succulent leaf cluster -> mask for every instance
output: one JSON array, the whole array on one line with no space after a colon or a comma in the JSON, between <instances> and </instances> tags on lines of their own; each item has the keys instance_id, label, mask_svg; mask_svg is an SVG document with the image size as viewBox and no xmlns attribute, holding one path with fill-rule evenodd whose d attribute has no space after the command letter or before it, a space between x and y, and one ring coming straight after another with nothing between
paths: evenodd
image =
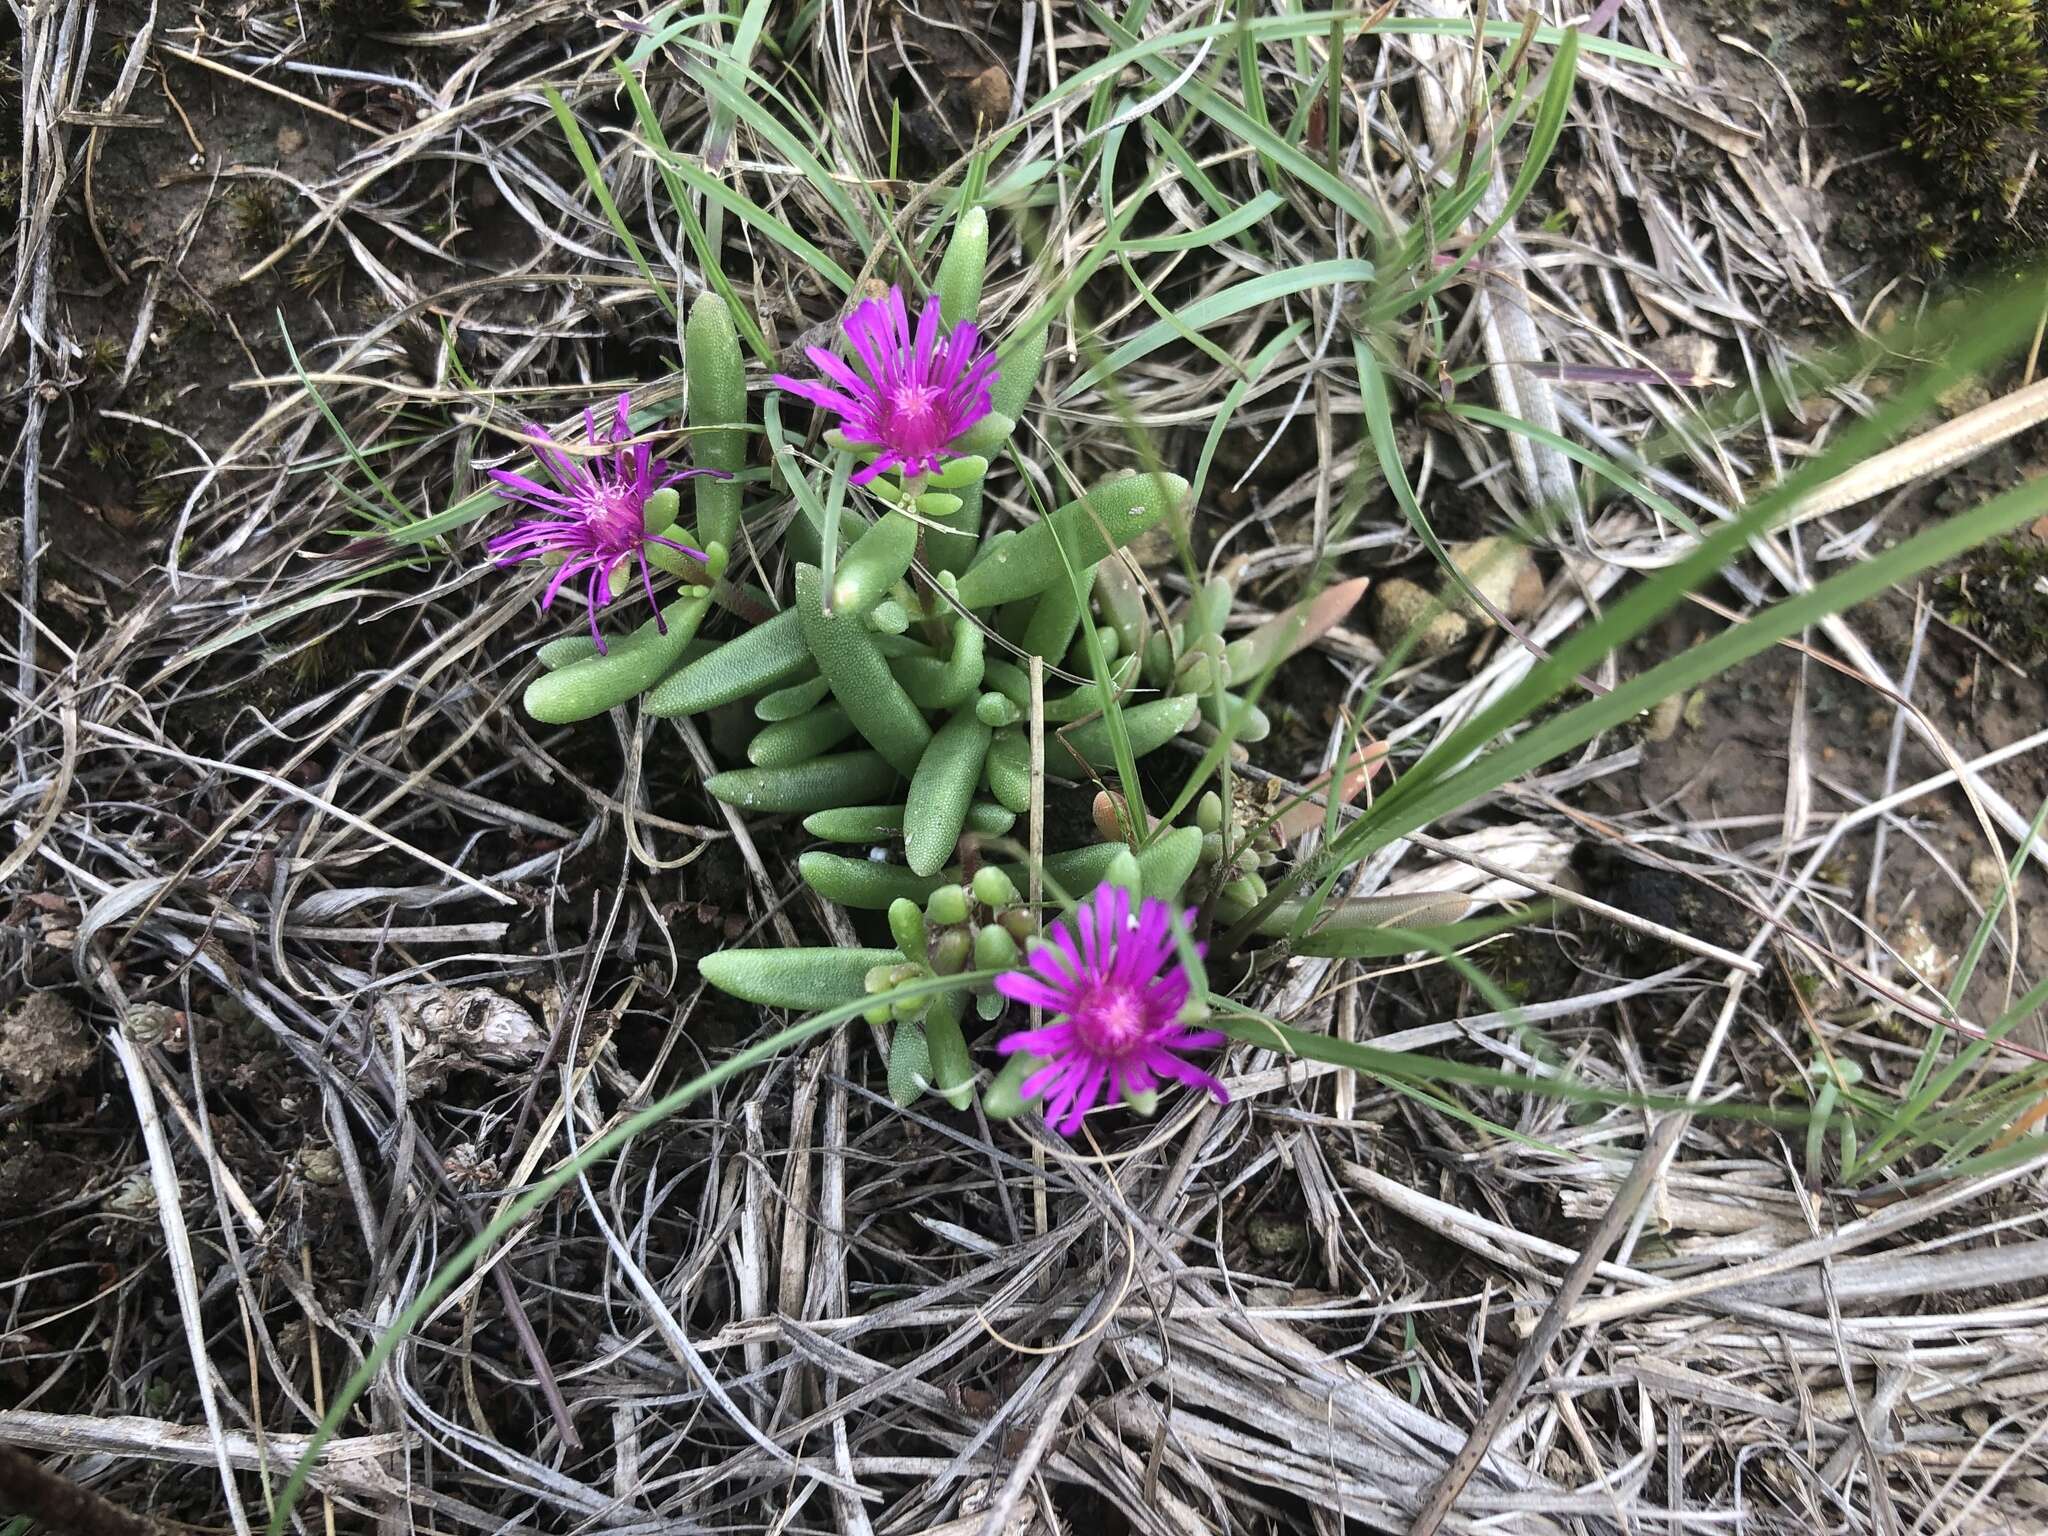
<instances>
[{"instance_id":1,"label":"succulent leaf cluster","mask_svg":"<svg viewBox=\"0 0 2048 1536\"><path fill-rule=\"evenodd\" d=\"M1189 483L1160 469L1112 474L1025 526L985 534L982 490L993 459L1007 451L1046 350L1043 327L1010 339L990 373L973 324L988 241L984 215L963 216L937 273L930 316L914 321L900 294L864 303L846 329L858 366L813 354L828 388L776 377L777 389L842 416L807 471L783 434L774 396L764 425L796 511L783 539L788 588L774 594L732 580L747 487L748 391L734 321L716 295L699 298L686 321L685 353L691 470L671 470L635 441L628 401L591 444L626 470L593 478L543 436L542 463L611 529L645 530L631 557L681 578L680 589L628 634L599 635L596 610L628 587L600 570L590 578L591 626L544 646L524 707L545 723L579 721L636 698L649 716L745 718L745 760L705 779L711 796L748 814L797 816L816 845L797 860L801 880L863 924L873 946L726 950L702 958L701 975L726 993L759 1006L814 1012L865 998L869 1022L888 1032L890 1091L905 1104L928 1090L963 1108L976 1090L965 1024L996 1019L1006 1005L996 979L1018 974L1045 934L1058 941L1089 893L1114 885L1149 916L1205 903L1228 919L1263 901L1287 837L1274 808L1190 785L1186 826L1120 812L1121 794L1099 795L1095 838L1049 843L1034 865L1016 829L1047 781L1102 785L1186 735L1190 768L1208 776L1272 729L1257 700L1279 665L1343 617L1366 584L1357 581L1244 627L1231 624L1243 567L1212 575L1172 604L1125 550L1156 529L1184 535ZM1057 1078L1044 1061L1017 1052L981 1093L988 1113L1018 1113L1023 1083ZM941 409L954 436L934 455L929 416L887 444L896 413ZM545 486L500 474L530 504L559 516ZM623 510L610 487L630 483L637 498ZM894 336L900 357L875 355Z\"/></svg>"}]
</instances>

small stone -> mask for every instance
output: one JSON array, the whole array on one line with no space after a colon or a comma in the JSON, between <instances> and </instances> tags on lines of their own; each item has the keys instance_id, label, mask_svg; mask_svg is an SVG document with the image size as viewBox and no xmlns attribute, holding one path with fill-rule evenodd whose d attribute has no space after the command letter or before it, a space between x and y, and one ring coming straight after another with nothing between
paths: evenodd
<instances>
[{"instance_id":1,"label":"small stone","mask_svg":"<svg viewBox=\"0 0 2048 1536\"><path fill-rule=\"evenodd\" d=\"M1308 1247L1309 1235L1306 1226L1298 1219L1279 1216L1264 1212L1256 1212L1249 1217L1246 1224L1247 1237L1254 1251L1266 1258L1280 1258L1299 1254Z\"/></svg>"},{"instance_id":2,"label":"small stone","mask_svg":"<svg viewBox=\"0 0 2048 1536\"><path fill-rule=\"evenodd\" d=\"M1007 121L1013 94L1010 76L1002 64L992 64L971 79L966 88L966 98L971 109L986 126L993 126Z\"/></svg>"},{"instance_id":3,"label":"small stone","mask_svg":"<svg viewBox=\"0 0 2048 1536\"><path fill-rule=\"evenodd\" d=\"M2006 867L1996 858L1989 854L1979 854L1972 859L1967 872L1967 883L1980 904L1988 907L1998 896L2005 882Z\"/></svg>"},{"instance_id":4,"label":"small stone","mask_svg":"<svg viewBox=\"0 0 2048 1536\"><path fill-rule=\"evenodd\" d=\"M1937 989L1945 988L1954 976L1960 961L1960 956L1942 949L1933 938L1918 915L1909 911L1894 924L1889 935L1890 945L1907 969L1928 985Z\"/></svg>"},{"instance_id":5,"label":"small stone","mask_svg":"<svg viewBox=\"0 0 2048 1536\"><path fill-rule=\"evenodd\" d=\"M1396 579L1379 587L1376 635L1383 650L1391 654L1402 644L1410 631L1422 626L1408 654L1415 660L1428 660L1444 655L1466 639L1471 624L1461 611L1441 605L1437 598L1413 582Z\"/></svg>"},{"instance_id":6,"label":"small stone","mask_svg":"<svg viewBox=\"0 0 2048 1536\"><path fill-rule=\"evenodd\" d=\"M1653 744L1668 741L1676 734L1682 718L1683 696L1674 694L1666 697L1646 711L1641 720L1640 733L1645 741Z\"/></svg>"},{"instance_id":7,"label":"small stone","mask_svg":"<svg viewBox=\"0 0 2048 1536\"><path fill-rule=\"evenodd\" d=\"M1518 594L1528 601L1528 583L1534 565L1526 549L1508 538L1495 536L1448 546L1447 553L1459 572L1493 608L1514 617ZM1458 583L1447 579L1441 587L1445 601L1484 625L1493 622L1486 608L1478 603Z\"/></svg>"},{"instance_id":8,"label":"small stone","mask_svg":"<svg viewBox=\"0 0 2048 1536\"><path fill-rule=\"evenodd\" d=\"M332 1145L320 1146L309 1145L301 1149L298 1158L299 1171L308 1182L322 1186L337 1186L343 1178L343 1164L337 1150Z\"/></svg>"},{"instance_id":9,"label":"small stone","mask_svg":"<svg viewBox=\"0 0 2048 1536\"><path fill-rule=\"evenodd\" d=\"M50 1097L62 1086L89 1071L97 1060L97 1041L71 1004L55 991L28 994L0 1019L0 1078L10 1082L23 1100L34 1104Z\"/></svg>"},{"instance_id":10,"label":"small stone","mask_svg":"<svg viewBox=\"0 0 2048 1536\"><path fill-rule=\"evenodd\" d=\"M275 141L276 152L282 158L288 158L298 153L305 147L307 140L305 133L295 126L285 125L279 129Z\"/></svg>"}]
</instances>

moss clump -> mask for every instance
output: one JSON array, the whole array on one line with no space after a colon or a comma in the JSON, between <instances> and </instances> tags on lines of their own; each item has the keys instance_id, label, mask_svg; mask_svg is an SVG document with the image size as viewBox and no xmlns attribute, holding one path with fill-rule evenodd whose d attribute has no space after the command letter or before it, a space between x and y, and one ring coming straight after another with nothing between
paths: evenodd
<instances>
[{"instance_id":1,"label":"moss clump","mask_svg":"<svg viewBox=\"0 0 2048 1536\"><path fill-rule=\"evenodd\" d=\"M1850 48L1858 70L1844 84L1873 101L1902 128L1899 145L1938 165L1942 173L1974 183L1984 178L2005 136L2032 129L2048 79L2037 27L2035 0L1848 0Z\"/></svg>"},{"instance_id":2,"label":"moss clump","mask_svg":"<svg viewBox=\"0 0 2048 1536\"><path fill-rule=\"evenodd\" d=\"M267 249L277 244L287 230L284 203L277 190L261 181L235 187L226 194L225 201L230 221L238 238L249 248Z\"/></svg>"},{"instance_id":3,"label":"moss clump","mask_svg":"<svg viewBox=\"0 0 2048 1536\"><path fill-rule=\"evenodd\" d=\"M1986 544L1940 582L1951 622L1975 634L2010 659L2029 666L2048 660L2048 542L2026 535L2013 535Z\"/></svg>"}]
</instances>

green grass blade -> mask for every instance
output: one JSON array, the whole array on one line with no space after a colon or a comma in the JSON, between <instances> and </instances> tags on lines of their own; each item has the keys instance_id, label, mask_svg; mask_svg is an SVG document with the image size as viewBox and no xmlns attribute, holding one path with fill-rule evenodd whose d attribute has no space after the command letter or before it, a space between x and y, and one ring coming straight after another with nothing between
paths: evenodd
<instances>
[{"instance_id":1,"label":"green grass blade","mask_svg":"<svg viewBox=\"0 0 2048 1536\"><path fill-rule=\"evenodd\" d=\"M1099 383L1107 375L1118 373L1190 330L1198 330L1244 312L1311 289L1345 284L1362 286L1374 281L1375 264L1360 258L1334 258L1250 278L1195 300L1178 311L1175 321L1155 321L1094 364L1060 393L1063 402Z\"/></svg>"},{"instance_id":2,"label":"green grass blade","mask_svg":"<svg viewBox=\"0 0 2048 1536\"><path fill-rule=\"evenodd\" d=\"M544 94L603 213L651 290L672 318L678 318L676 306L667 285L656 278L638 243L625 223L604 179L601 166L563 97L553 86L545 86Z\"/></svg>"}]
</instances>

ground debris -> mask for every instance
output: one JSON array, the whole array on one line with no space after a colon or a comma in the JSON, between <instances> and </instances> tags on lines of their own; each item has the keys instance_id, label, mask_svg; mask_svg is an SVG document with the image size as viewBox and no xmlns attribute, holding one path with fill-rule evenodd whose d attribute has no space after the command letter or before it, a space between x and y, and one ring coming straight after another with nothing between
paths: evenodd
<instances>
[{"instance_id":1,"label":"ground debris","mask_svg":"<svg viewBox=\"0 0 2048 1536\"><path fill-rule=\"evenodd\" d=\"M417 1099L443 1088L451 1072L480 1067L515 1069L533 1064L545 1049L546 1035L524 1006L487 989L456 989L424 985L400 987L379 995L372 1013L380 1044L388 1050L394 1031L403 1050L407 1096Z\"/></svg>"},{"instance_id":2,"label":"ground debris","mask_svg":"<svg viewBox=\"0 0 2048 1536\"><path fill-rule=\"evenodd\" d=\"M55 991L28 994L0 1017L0 1074L26 1102L39 1102L54 1095L61 1087L91 1070L99 1051L91 1030L71 1004Z\"/></svg>"}]
</instances>

